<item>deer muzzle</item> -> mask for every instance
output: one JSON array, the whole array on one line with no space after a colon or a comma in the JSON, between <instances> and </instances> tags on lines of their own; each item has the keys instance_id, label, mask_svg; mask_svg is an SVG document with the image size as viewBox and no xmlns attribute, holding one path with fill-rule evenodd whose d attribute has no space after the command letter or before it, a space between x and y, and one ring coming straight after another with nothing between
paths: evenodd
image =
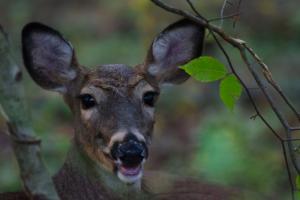
<instances>
[{"instance_id":1,"label":"deer muzzle","mask_svg":"<svg viewBox=\"0 0 300 200\"><path fill-rule=\"evenodd\" d=\"M128 137L122 142L116 142L113 146L111 150L111 155L114 160L115 160L116 166L116 170L119 178L123 181L127 183L132 183L140 179L142 175L144 161L147 159L148 155L148 150L146 145L145 142L140 141L135 137Z\"/></svg>"}]
</instances>

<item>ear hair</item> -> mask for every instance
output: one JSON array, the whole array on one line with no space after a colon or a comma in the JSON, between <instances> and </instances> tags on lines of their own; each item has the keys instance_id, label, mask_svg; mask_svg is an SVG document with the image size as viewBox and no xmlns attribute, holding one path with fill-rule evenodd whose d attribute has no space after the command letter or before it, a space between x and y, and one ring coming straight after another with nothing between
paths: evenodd
<instances>
[{"instance_id":1,"label":"ear hair","mask_svg":"<svg viewBox=\"0 0 300 200\"><path fill-rule=\"evenodd\" d=\"M195 58L200 56L202 52L203 41L205 34L205 29L201 26L190 20L186 19L182 19L164 29L154 40L148 52L145 63L144 67L144 71L150 76L155 78L157 82L162 83L180 83L188 79L189 77L183 70L179 69L179 66L184 64Z\"/></svg>"},{"instance_id":2,"label":"ear hair","mask_svg":"<svg viewBox=\"0 0 300 200\"><path fill-rule=\"evenodd\" d=\"M76 60L73 49L72 45L67 41L63 37L59 32L40 23L28 23L23 29L22 34L22 50L24 63L27 70L35 82L43 88L57 91L62 92L66 92L68 83L72 80L76 78L78 72L76 64Z\"/></svg>"}]
</instances>

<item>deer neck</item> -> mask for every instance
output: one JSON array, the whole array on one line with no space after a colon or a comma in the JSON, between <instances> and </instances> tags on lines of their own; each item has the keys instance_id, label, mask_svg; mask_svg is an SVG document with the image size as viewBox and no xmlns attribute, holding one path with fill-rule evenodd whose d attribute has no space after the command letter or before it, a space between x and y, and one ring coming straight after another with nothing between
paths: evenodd
<instances>
[{"instance_id":1,"label":"deer neck","mask_svg":"<svg viewBox=\"0 0 300 200\"><path fill-rule=\"evenodd\" d=\"M62 184L65 187L81 187L90 188L93 192L103 194L107 194L108 196L121 197L135 195L140 193L141 183L132 184L130 185L126 184L119 180L117 176L89 158L83 151L80 146L73 141L68 153L64 164L62 168L54 177L54 181L58 189ZM74 180L76 181L71 183L65 183L64 180ZM63 188L62 191L64 193L67 191ZM74 184L80 185L82 186L73 186ZM73 188L70 191L77 190ZM74 182L78 181L77 183Z\"/></svg>"}]
</instances>

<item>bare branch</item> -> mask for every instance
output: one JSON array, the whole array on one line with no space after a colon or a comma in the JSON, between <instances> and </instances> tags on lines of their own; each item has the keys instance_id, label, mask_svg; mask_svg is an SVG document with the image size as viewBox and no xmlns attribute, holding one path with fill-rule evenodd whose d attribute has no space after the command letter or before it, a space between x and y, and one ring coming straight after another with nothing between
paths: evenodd
<instances>
[{"instance_id":1,"label":"bare branch","mask_svg":"<svg viewBox=\"0 0 300 200\"><path fill-rule=\"evenodd\" d=\"M245 46L245 47L252 56L262 68L263 72L264 75L266 79L270 84L280 95L286 103L291 109L294 113L299 121L300 121L300 114L295 108L289 100L285 95L278 84L274 81L271 73L269 69L265 63L264 64L262 60L253 50L253 49L246 45Z\"/></svg>"},{"instance_id":2,"label":"bare branch","mask_svg":"<svg viewBox=\"0 0 300 200\"><path fill-rule=\"evenodd\" d=\"M175 8L166 4L159 0L151 0L153 3L169 12L185 17L211 30L217 34L230 44L235 47L238 48L243 48L243 46L242 46L245 42L239 39L234 38L227 35L226 35L224 31L218 27L212 24L210 24L208 20L204 18L200 18L189 13L189 12Z\"/></svg>"}]
</instances>

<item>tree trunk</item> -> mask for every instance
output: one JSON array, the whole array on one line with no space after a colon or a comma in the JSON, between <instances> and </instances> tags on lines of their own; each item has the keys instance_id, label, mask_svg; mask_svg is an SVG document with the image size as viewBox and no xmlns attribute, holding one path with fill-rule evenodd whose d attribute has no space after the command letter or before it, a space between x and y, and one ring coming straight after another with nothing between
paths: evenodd
<instances>
[{"instance_id":1,"label":"tree trunk","mask_svg":"<svg viewBox=\"0 0 300 200\"><path fill-rule=\"evenodd\" d=\"M54 200L59 199L56 193L55 188L42 160L40 150L40 140L36 139L29 117L29 113L24 100L24 92L22 80L22 72L20 68L16 63L12 57L11 48L10 49L8 38L0 24L0 109L5 119L7 124L12 145L19 166L24 188L28 197L39 197L45 199L52 199ZM12 197L19 194L11 193Z\"/></svg>"}]
</instances>

